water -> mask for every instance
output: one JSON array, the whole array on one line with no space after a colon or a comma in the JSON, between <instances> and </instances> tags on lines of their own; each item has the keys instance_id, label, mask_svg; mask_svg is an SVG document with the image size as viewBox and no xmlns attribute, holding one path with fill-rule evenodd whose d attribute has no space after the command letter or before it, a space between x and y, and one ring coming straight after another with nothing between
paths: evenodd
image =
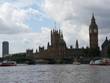
<instances>
[{"instance_id":1,"label":"water","mask_svg":"<svg viewBox=\"0 0 110 83\"><path fill-rule=\"evenodd\" d=\"M7 67L0 67L0 83L110 83L110 66L98 66L82 65L31 65L29 66L23 66Z\"/></svg>"}]
</instances>

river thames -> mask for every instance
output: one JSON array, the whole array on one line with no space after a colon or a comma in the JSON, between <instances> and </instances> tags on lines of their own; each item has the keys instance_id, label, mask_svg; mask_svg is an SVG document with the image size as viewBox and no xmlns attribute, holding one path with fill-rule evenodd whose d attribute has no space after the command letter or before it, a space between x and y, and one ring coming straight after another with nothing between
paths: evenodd
<instances>
[{"instance_id":1,"label":"river thames","mask_svg":"<svg viewBox=\"0 0 110 83\"><path fill-rule=\"evenodd\" d=\"M22 66L6 67L0 67L0 83L110 83L110 66L98 66L82 65L28 65L26 66Z\"/></svg>"}]
</instances>

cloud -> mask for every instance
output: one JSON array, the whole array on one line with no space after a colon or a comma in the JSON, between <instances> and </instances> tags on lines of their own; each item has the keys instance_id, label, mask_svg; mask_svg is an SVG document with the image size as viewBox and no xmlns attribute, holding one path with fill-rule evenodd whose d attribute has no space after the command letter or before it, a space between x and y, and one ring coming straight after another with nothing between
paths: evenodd
<instances>
[{"instance_id":1,"label":"cloud","mask_svg":"<svg viewBox=\"0 0 110 83\"><path fill-rule=\"evenodd\" d=\"M3 34L8 34L12 33L10 34L14 33L29 32L30 32L30 31L29 27L25 24L26 19L27 21L28 16L25 12L24 10L16 8L17 7L11 6L13 5L9 3L5 3L1 5L0 6L0 33Z\"/></svg>"},{"instance_id":2,"label":"cloud","mask_svg":"<svg viewBox=\"0 0 110 83\"><path fill-rule=\"evenodd\" d=\"M0 4L0 44L2 45L2 42L5 41L9 41L10 47L10 53L23 52L25 52L27 48L33 48L34 50L38 48L39 45L44 45L46 48L47 41L51 40L49 38L49 34L48 36L50 30L49 28L43 27L37 27L37 28L41 28L41 31L36 33L31 31L32 28L36 28L35 27L28 26L30 25L26 23L31 20L35 17L36 19L43 18L41 19L46 18L47 18L46 15L45 15L38 9L31 7L31 6L35 0L30 1L24 0L16 0L12 2L8 0L7 2L5 1L1 3ZM2 52L1 53L2 49L1 47L3 46L1 46L0 46L0 55ZM25 3L25 6L22 5Z\"/></svg>"},{"instance_id":3,"label":"cloud","mask_svg":"<svg viewBox=\"0 0 110 83\"><path fill-rule=\"evenodd\" d=\"M32 6L35 2L37 0L7 0L7 2L11 3L15 6L20 8L24 8ZM6 2L5 0L4 2Z\"/></svg>"},{"instance_id":4,"label":"cloud","mask_svg":"<svg viewBox=\"0 0 110 83\"><path fill-rule=\"evenodd\" d=\"M1 52L2 54L1 50L2 52L2 42L4 41L8 41L9 42L10 54L14 53L25 52L26 52L26 49L34 49L34 53L36 49L38 49L39 46L45 46L45 49L47 47L47 43L50 42L50 29L45 27L44 27L40 29L42 30L39 32L33 33L35 32L27 33L18 34L10 35L12 34L8 35L10 34L1 34L0 37L0 45L1 43L0 50L0 55L2 55Z\"/></svg>"},{"instance_id":5,"label":"cloud","mask_svg":"<svg viewBox=\"0 0 110 83\"><path fill-rule=\"evenodd\" d=\"M109 17L110 13L110 12L107 11L110 11L110 6L109 8L110 1L108 0L104 1L106 0L91 0L93 1L87 0L82 0L84 1L78 0L60 0L58 1L54 0L45 0L44 7L44 11L53 19L57 22L60 23L61 27L61 29L62 29L64 33L65 39L66 40L68 44L72 44L72 45L76 42L69 42L71 41L75 41L77 39L81 40L79 41L82 47L83 45L88 46L89 46L89 38L88 31L91 18L91 14L94 12L96 17L96 21L99 27L99 34L102 36L99 36L100 40L99 42L100 46L102 44L102 40L104 40L105 35L107 35L110 31L109 27L110 25L110 15ZM103 39L102 37L103 35Z\"/></svg>"},{"instance_id":6,"label":"cloud","mask_svg":"<svg viewBox=\"0 0 110 83\"><path fill-rule=\"evenodd\" d=\"M39 10L31 8L31 7L26 9L24 8L20 8L13 5L11 4L13 3L4 2L6 3L1 4L0 7L0 34L9 34L22 33L26 33L31 32L31 28L33 27L29 27L27 23L27 21L31 19L31 18L36 16L37 17L43 17L43 15Z\"/></svg>"}]
</instances>

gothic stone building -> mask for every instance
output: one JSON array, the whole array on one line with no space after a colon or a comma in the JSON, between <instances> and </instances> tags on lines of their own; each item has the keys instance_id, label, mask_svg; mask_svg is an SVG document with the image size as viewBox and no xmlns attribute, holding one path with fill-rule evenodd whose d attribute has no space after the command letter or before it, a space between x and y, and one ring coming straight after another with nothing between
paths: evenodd
<instances>
[{"instance_id":1,"label":"gothic stone building","mask_svg":"<svg viewBox=\"0 0 110 83\"><path fill-rule=\"evenodd\" d=\"M47 44L47 49L44 49L44 47L39 47L39 51L36 51L36 53L32 53L32 50L27 50L27 56L32 56L33 54L34 58L36 58L38 60L45 60L59 62L65 61L63 62L67 63L71 63L75 60L73 59L81 60L79 61L83 60L90 59L90 57L93 57L98 56L99 49L98 46L98 27L95 21L95 18L93 14L91 21L91 25L90 23L89 30L90 48L86 47L88 48L79 48L78 41L77 39L76 42L76 46L74 49L71 45L70 48L68 48L65 41L63 37L63 33L59 30L51 30L51 42Z\"/></svg>"},{"instance_id":2,"label":"gothic stone building","mask_svg":"<svg viewBox=\"0 0 110 83\"><path fill-rule=\"evenodd\" d=\"M102 45L102 52L101 50L102 57L110 57L110 40L108 40L107 36L106 38Z\"/></svg>"}]
</instances>

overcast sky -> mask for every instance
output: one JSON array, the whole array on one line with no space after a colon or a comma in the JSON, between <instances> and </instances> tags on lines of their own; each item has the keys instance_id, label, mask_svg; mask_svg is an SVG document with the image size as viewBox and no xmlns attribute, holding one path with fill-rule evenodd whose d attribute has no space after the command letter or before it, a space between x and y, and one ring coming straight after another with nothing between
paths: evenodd
<instances>
[{"instance_id":1,"label":"overcast sky","mask_svg":"<svg viewBox=\"0 0 110 83\"><path fill-rule=\"evenodd\" d=\"M50 41L50 30L54 28L55 28L55 22L56 22L58 30L59 28L63 31L64 37L64 38L68 46L73 45L74 48L75 44L75 40L79 40L79 43L80 47L85 46L83 47L89 46L89 31L88 31L92 14L93 12L95 15L96 20L99 30L99 45L101 45L105 39L105 38L107 35L109 39L110 33L110 8L109 3L110 5L110 0L64 0L0 0L0 56L2 51L1 45L2 46L2 41L9 41L10 47L10 53L12 53L25 52L27 48L34 49L38 49L39 44L41 46L43 46L44 45L46 49L47 42Z\"/></svg>"}]
</instances>

